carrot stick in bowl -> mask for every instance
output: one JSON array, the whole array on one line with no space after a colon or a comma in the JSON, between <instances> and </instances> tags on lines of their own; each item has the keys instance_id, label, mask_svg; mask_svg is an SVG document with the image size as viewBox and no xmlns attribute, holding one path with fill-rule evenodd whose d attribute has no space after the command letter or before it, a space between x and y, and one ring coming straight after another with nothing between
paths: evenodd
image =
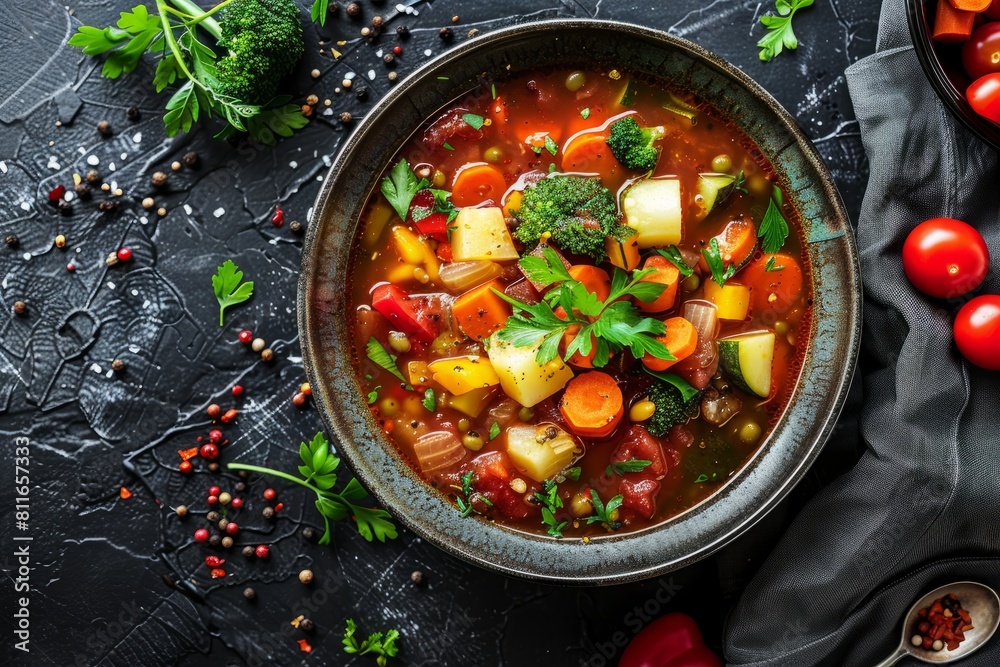
<instances>
[{"instance_id":1,"label":"carrot stick in bowl","mask_svg":"<svg viewBox=\"0 0 1000 667\"><path fill-rule=\"evenodd\" d=\"M934 23L933 40L948 43L965 41L969 39L973 30L975 18L975 12L955 8L949 0L938 0L938 4Z\"/></svg>"},{"instance_id":2,"label":"carrot stick in bowl","mask_svg":"<svg viewBox=\"0 0 1000 667\"><path fill-rule=\"evenodd\" d=\"M993 0L948 0L954 9L977 13L986 11L990 6Z\"/></svg>"}]
</instances>

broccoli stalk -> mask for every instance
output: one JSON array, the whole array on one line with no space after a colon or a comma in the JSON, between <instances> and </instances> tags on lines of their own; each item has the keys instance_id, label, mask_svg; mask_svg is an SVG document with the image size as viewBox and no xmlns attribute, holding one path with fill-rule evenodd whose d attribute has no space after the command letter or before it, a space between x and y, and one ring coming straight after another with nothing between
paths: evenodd
<instances>
[{"instance_id":1,"label":"broccoli stalk","mask_svg":"<svg viewBox=\"0 0 1000 667\"><path fill-rule=\"evenodd\" d=\"M626 238L636 232L619 222L617 204L614 196L597 178L559 175L544 179L526 188L519 209L514 213L519 222L515 232L517 239L528 246L535 246L543 237L548 238L564 252L589 257L599 263L606 259L605 241L606 237Z\"/></svg>"},{"instance_id":2,"label":"broccoli stalk","mask_svg":"<svg viewBox=\"0 0 1000 667\"><path fill-rule=\"evenodd\" d=\"M649 387L648 398L656 407L653 415L645 425L648 432L655 437L664 437L673 426L686 423L698 415L700 409L701 391L685 402L680 390L666 381L657 380Z\"/></svg>"},{"instance_id":3,"label":"broccoli stalk","mask_svg":"<svg viewBox=\"0 0 1000 667\"><path fill-rule=\"evenodd\" d=\"M665 130L663 126L641 128L632 115L614 122L611 126L607 143L616 159L627 168L639 171L649 171L655 168L660 156L660 147L653 145L665 136Z\"/></svg>"}]
</instances>

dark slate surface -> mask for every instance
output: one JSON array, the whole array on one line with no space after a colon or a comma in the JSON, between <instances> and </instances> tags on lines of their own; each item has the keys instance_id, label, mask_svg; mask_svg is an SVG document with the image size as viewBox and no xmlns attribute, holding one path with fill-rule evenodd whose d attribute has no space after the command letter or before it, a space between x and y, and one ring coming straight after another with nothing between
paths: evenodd
<instances>
[{"instance_id":1,"label":"dark slate surface","mask_svg":"<svg viewBox=\"0 0 1000 667\"><path fill-rule=\"evenodd\" d=\"M188 478L176 473L177 453L209 429L204 410L210 402L233 403L228 390L237 381L247 388L223 460L252 459L291 469L299 442L320 428L316 412L294 408L289 400L302 379L293 305L302 238L269 223L276 203L293 219L305 220L329 161L347 131L333 115L318 115L307 129L272 149L215 141L207 128L165 141L160 116L166 96L153 94L148 64L117 84L100 78L100 64L63 45L78 23L108 25L130 0L79 0L68 9L53 0L17 0L0 5L0 228L22 240L16 251L0 245L0 425L5 481L0 489L3 547L4 655L30 665L223 665L374 664L370 657L351 659L339 647L344 618L352 615L364 631L396 626L403 635L400 665L613 665L625 640L666 609L693 612L717 647L727 609L781 526L806 494L852 461L856 440L850 408L824 456L793 496L753 531L718 556L662 579L614 588L569 590L509 580L457 561L408 534L386 545L365 543L348 525L337 526L332 547L305 542L300 529L319 519L305 497L290 488L280 496L288 507L272 525L260 518L262 482L250 485L238 543L272 543L269 562L245 562L234 548L226 579L212 581L191 536L202 516L179 520L169 508L186 502L203 515L205 489L222 478L203 471ZM772 3L753 0L674 0L658 3L523 0L438 2L415 4L420 16L391 17L388 34L370 46L342 10L324 28L306 27L309 53L290 89L333 99L332 112L349 110L358 118L390 84L377 50L395 45L394 26L407 24L413 33L395 67L402 75L444 47L436 32L457 14L456 38L527 18L589 16L636 21L695 41L745 69L792 112L825 157L854 215L861 203L867 168L842 73L849 64L873 51L879 4L868 0L821 0L796 21L802 47L770 64L760 64L754 44L762 32L755 19ZM74 202L72 214L64 218L44 202L50 188L88 170L87 157L97 156L100 173L126 191L119 212L101 216L93 203ZM15 535L31 535L30 654L15 653L11 645ZM233 257L257 283L257 295L219 326L208 276L226 257ZM17 437L30 441L30 515L27 532L15 528L13 473ZM139 206L157 169L169 172L169 185L155 198L170 211L162 220ZM277 361L266 366L235 339L245 326L272 343ZM349 70L374 93L363 103L333 90ZM168 164L193 148L201 155L201 168L170 173ZM318 40L349 39L339 62L318 53ZM107 268L103 258L123 244L136 255L130 264ZM299 613L313 618L318 628L309 636L288 624ZM313 587L302 586L294 574L307 565L317 574ZM364 3L366 16L394 13L389 3ZM100 119L110 120L116 134L103 140L94 129ZM9 315L16 299L29 303L27 318ZM259 592L254 605L241 598L248 582ZM426 572L427 586L411 586L410 572ZM143 110L140 122L125 120L130 104ZM108 375L114 357L127 363L124 373ZM295 641L303 636L315 647L307 658ZM53 245L58 232L69 238L64 250ZM136 494L128 501L118 498L123 484ZM314 66L323 72L316 82L307 74ZM188 583L185 593L164 579Z\"/></svg>"}]
</instances>

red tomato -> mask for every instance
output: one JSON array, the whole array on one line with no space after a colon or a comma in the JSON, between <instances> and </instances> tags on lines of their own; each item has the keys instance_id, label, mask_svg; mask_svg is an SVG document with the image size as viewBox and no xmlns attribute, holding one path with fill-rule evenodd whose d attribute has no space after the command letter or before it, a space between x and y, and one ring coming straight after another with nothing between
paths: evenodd
<instances>
[{"instance_id":1,"label":"red tomato","mask_svg":"<svg viewBox=\"0 0 1000 667\"><path fill-rule=\"evenodd\" d=\"M969 362L988 370L1000 370L1000 295L984 295L972 299L961 309L956 318L953 329L954 338L960 351Z\"/></svg>"},{"instance_id":2,"label":"red tomato","mask_svg":"<svg viewBox=\"0 0 1000 667\"><path fill-rule=\"evenodd\" d=\"M967 98L974 111L980 115L996 123L1000 123L1000 73L990 73L973 82L967 90Z\"/></svg>"},{"instance_id":3,"label":"red tomato","mask_svg":"<svg viewBox=\"0 0 1000 667\"><path fill-rule=\"evenodd\" d=\"M934 218L921 223L911 231L903 246L902 259L905 273L915 287L929 296L944 298L958 297L973 290L983 282L988 271L990 256L985 241L976 229L961 221L949 218Z\"/></svg>"},{"instance_id":4,"label":"red tomato","mask_svg":"<svg viewBox=\"0 0 1000 667\"><path fill-rule=\"evenodd\" d=\"M992 22L984 24L975 30L968 41L962 45L962 60L964 68L969 75L974 80L991 73L1000 71L1000 22Z\"/></svg>"}]
</instances>

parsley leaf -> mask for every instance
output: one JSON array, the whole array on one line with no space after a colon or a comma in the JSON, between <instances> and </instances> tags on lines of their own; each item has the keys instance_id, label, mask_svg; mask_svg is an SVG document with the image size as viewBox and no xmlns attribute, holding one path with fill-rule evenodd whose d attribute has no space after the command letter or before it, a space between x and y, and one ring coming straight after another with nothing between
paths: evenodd
<instances>
[{"instance_id":1,"label":"parsley leaf","mask_svg":"<svg viewBox=\"0 0 1000 667\"><path fill-rule=\"evenodd\" d=\"M558 153L559 147L550 135L545 135L544 147L550 154L554 156Z\"/></svg>"},{"instance_id":2,"label":"parsley leaf","mask_svg":"<svg viewBox=\"0 0 1000 667\"><path fill-rule=\"evenodd\" d=\"M462 114L462 120L476 131L483 127L485 120L482 116L470 113Z\"/></svg>"},{"instance_id":3,"label":"parsley leaf","mask_svg":"<svg viewBox=\"0 0 1000 667\"><path fill-rule=\"evenodd\" d=\"M562 531L568 523L567 521L558 521L555 516L555 512L564 507L563 501L558 492L558 485L551 480L544 480L541 491L534 494L533 498L541 507L542 523L548 527L547 533L552 536L558 538L562 537Z\"/></svg>"},{"instance_id":4,"label":"parsley leaf","mask_svg":"<svg viewBox=\"0 0 1000 667\"><path fill-rule=\"evenodd\" d=\"M497 99L496 86L494 82L492 85L491 83L491 91L492 99Z\"/></svg>"},{"instance_id":5,"label":"parsley leaf","mask_svg":"<svg viewBox=\"0 0 1000 667\"><path fill-rule=\"evenodd\" d=\"M436 397L433 388L427 388L424 393L424 397L421 402L424 408L433 413L435 412L437 405Z\"/></svg>"},{"instance_id":6,"label":"parsley leaf","mask_svg":"<svg viewBox=\"0 0 1000 667\"><path fill-rule=\"evenodd\" d=\"M631 459L631 460L620 462L612 462L606 469L605 474L608 476L615 474L621 475L634 472L641 472L653 462L649 460Z\"/></svg>"},{"instance_id":7,"label":"parsley leaf","mask_svg":"<svg viewBox=\"0 0 1000 667\"><path fill-rule=\"evenodd\" d=\"M367 395L367 401L369 405L374 404L378 398L378 389L382 388L380 385L373 388Z\"/></svg>"},{"instance_id":8,"label":"parsley leaf","mask_svg":"<svg viewBox=\"0 0 1000 667\"><path fill-rule=\"evenodd\" d=\"M384 177L381 186L381 192L402 220L406 221L412 199L416 192L431 185L426 179L418 179L405 159L401 159L393 168L389 176Z\"/></svg>"},{"instance_id":9,"label":"parsley leaf","mask_svg":"<svg viewBox=\"0 0 1000 667\"><path fill-rule=\"evenodd\" d=\"M385 667L388 659L397 655L398 649L396 642L400 637L398 630L392 629L385 632L373 632L364 640L359 642L355 635L357 631L357 626L353 619L347 618L345 630L342 641L344 653L360 655L371 654L377 655L376 664L380 667Z\"/></svg>"},{"instance_id":10,"label":"parsley leaf","mask_svg":"<svg viewBox=\"0 0 1000 667\"><path fill-rule=\"evenodd\" d=\"M242 282L244 274L231 259L227 259L224 263L217 268L216 274L212 276L212 283L215 295L220 305L219 318L219 325L224 326L224 313L227 307L247 301L253 293L254 285L253 281Z\"/></svg>"},{"instance_id":11,"label":"parsley leaf","mask_svg":"<svg viewBox=\"0 0 1000 667\"><path fill-rule=\"evenodd\" d=\"M589 117L591 113L589 106L588 108L584 108L580 113L581 118L585 120L587 120Z\"/></svg>"},{"instance_id":12,"label":"parsley leaf","mask_svg":"<svg viewBox=\"0 0 1000 667\"><path fill-rule=\"evenodd\" d=\"M474 473L471 471L464 473L461 477L461 487L452 486L456 491L456 503L460 511L462 518L470 516L475 510L472 503L474 493L473 486ZM484 497L480 498L489 504L489 501Z\"/></svg>"},{"instance_id":13,"label":"parsley leaf","mask_svg":"<svg viewBox=\"0 0 1000 667\"><path fill-rule=\"evenodd\" d=\"M783 270L786 267L783 265L776 265L776 257L773 255L769 257L769 258L765 265L765 272L774 272Z\"/></svg>"},{"instance_id":14,"label":"parsley leaf","mask_svg":"<svg viewBox=\"0 0 1000 667\"><path fill-rule=\"evenodd\" d=\"M726 267L722 258L720 247L717 239L713 237L710 241L709 246L701 251L711 271L713 279L718 283L720 287L724 286L727 280L735 274L736 268L733 263Z\"/></svg>"},{"instance_id":15,"label":"parsley leaf","mask_svg":"<svg viewBox=\"0 0 1000 667\"><path fill-rule=\"evenodd\" d=\"M554 249L547 246L542 249L542 257L534 255L526 255L519 261L519 265L523 268L526 276L530 281L546 287L554 283L574 280Z\"/></svg>"},{"instance_id":16,"label":"parsley leaf","mask_svg":"<svg viewBox=\"0 0 1000 667\"><path fill-rule=\"evenodd\" d=\"M665 249L659 249L657 252L676 266L682 276L687 277L693 275L694 269L687 264L676 245L672 245Z\"/></svg>"},{"instance_id":17,"label":"parsley leaf","mask_svg":"<svg viewBox=\"0 0 1000 667\"><path fill-rule=\"evenodd\" d=\"M781 53L785 47L790 50L797 49L798 41L792 26L792 20L797 10L813 5L815 0L776 0L776 8L778 15L768 14L760 17L760 23L766 27L768 31L756 45L761 48L759 58L763 61L769 61Z\"/></svg>"},{"instance_id":18,"label":"parsley leaf","mask_svg":"<svg viewBox=\"0 0 1000 667\"><path fill-rule=\"evenodd\" d=\"M454 151L455 149L450 143L446 142L442 144L442 147L449 151Z\"/></svg>"},{"instance_id":19,"label":"parsley leaf","mask_svg":"<svg viewBox=\"0 0 1000 667\"><path fill-rule=\"evenodd\" d=\"M408 382L396 365L396 358L387 351L374 337L370 337L366 345L366 352L369 359L405 383Z\"/></svg>"},{"instance_id":20,"label":"parsley leaf","mask_svg":"<svg viewBox=\"0 0 1000 667\"><path fill-rule=\"evenodd\" d=\"M578 466L569 468L564 471L563 474L567 479L574 481L578 481L582 472L582 468Z\"/></svg>"},{"instance_id":21,"label":"parsley leaf","mask_svg":"<svg viewBox=\"0 0 1000 667\"><path fill-rule=\"evenodd\" d=\"M620 521L611 517L617 515L617 510L622 505L624 497L620 494L611 498L605 505L602 501L599 494L595 489L591 488L590 494L594 509L594 514L586 518L586 522L589 524L600 522L609 530L614 531L619 529L622 525Z\"/></svg>"},{"instance_id":22,"label":"parsley leaf","mask_svg":"<svg viewBox=\"0 0 1000 667\"><path fill-rule=\"evenodd\" d=\"M488 436L488 440L492 440L499 436L501 430L499 425L495 420L490 427Z\"/></svg>"},{"instance_id":23,"label":"parsley leaf","mask_svg":"<svg viewBox=\"0 0 1000 667\"><path fill-rule=\"evenodd\" d=\"M759 226L758 235L762 240L762 248L765 253L778 253L782 247L789 234L789 226L782 214L780 208L782 196L780 190L775 186L775 191L770 201L766 212Z\"/></svg>"}]
</instances>

